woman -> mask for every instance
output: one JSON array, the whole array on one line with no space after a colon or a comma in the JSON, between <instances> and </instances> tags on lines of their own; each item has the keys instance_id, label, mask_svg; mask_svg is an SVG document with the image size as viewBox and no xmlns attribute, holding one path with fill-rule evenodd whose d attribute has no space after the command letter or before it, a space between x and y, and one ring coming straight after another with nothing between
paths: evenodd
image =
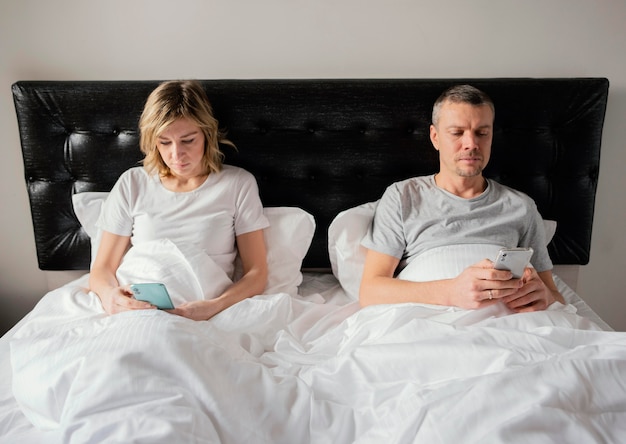
<instances>
[{"instance_id":1,"label":"woman","mask_svg":"<svg viewBox=\"0 0 626 444\"><path fill-rule=\"evenodd\" d=\"M232 145L220 131L207 97L198 81L171 81L160 84L148 98L139 122L141 149L145 156L143 166L132 168L122 174L113 188L100 216L99 225L103 232L101 241L90 275L90 287L99 297L106 312L112 314L130 310L155 308L148 303L134 299L129 288L118 283L116 272L129 246L158 239L168 239L176 244L191 243L202 249L231 276L235 257L238 251L243 267L243 276L215 299L186 302L170 312L195 320L205 320L245 298L262 293L267 281L266 249L262 230L270 224L264 215L255 179L250 173L240 168L222 164L223 155L219 149L219 142Z\"/></svg>"}]
</instances>

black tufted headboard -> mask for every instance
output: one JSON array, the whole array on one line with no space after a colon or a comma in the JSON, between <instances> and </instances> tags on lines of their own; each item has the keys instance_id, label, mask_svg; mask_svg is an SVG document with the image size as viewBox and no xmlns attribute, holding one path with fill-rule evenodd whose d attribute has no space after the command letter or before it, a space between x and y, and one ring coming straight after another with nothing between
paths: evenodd
<instances>
[{"instance_id":1,"label":"black tufted headboard","mask_svg":"<svg viewBox=\"0 0 626 444\"><path fill-rule=\"evenodd\" d=\"M549 249L555 264L588 264L600 153L601 138L608 92L608 80L603 78L521 79L390 79L324 80L202 80L221 125L238 147L238 152L225 146L226 162L244 167L257 177L264 206L298 206L314 214L318 229L304 264L305 268L328 268L327 227L339 211L379 198L388 184L407 177L437 172L439 159L428 138L432 103L445 88L453 84L470 83L486 91L496 103L496 119L492 158L485 175L524 191L534 198L544 218L558 220L558 229ZM72 211L71 194L84 191L108 191L122 172L139 161L137 122L146 98L159 81L21 81L12 86L18 120L39 265L42 270L89 269L89 242Z\"/></svg>"}]
</instances>

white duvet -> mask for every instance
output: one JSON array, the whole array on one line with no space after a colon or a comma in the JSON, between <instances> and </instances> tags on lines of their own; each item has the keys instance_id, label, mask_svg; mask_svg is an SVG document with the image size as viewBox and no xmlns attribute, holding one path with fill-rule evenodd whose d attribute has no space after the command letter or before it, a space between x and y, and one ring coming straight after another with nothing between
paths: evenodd
<instances>
[{"instance_id":1,"label":"white duvet","mask_svg":"<svg viewBox=\"0 0 626 444\"><path fill-rule=\"evenodd\" d=\"M253 297L232 307L206 322L195 322L153 309L110 316L104 314L95 296L84 291L85 278L47 294L10 338L10 361L13 399L3 392L0 407L0 427L5 442L99 443L104 442L219 443L480 443L624 442L626 435L626 333L604 331L577 312L574 305L555 304L545 312L512 315L500 304L476 312L416 304L359 308L357 303L341 299L341 291L331 279L313 281L305 298L284 293Z\"/></svg>"}]
</instances>

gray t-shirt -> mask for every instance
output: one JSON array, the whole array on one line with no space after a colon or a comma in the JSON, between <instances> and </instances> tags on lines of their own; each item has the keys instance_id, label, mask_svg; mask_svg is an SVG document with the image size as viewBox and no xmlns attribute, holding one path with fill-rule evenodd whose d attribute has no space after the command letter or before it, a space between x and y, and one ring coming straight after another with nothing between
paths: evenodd
<instances>
[{"instance_id":1,"label":"gray t-shirt","mask_svg":"<svg viewBox=\"0 0 626 444\"><path fill-rule=\"evenodd\" d=\"M462 198L446 191L436 185L433 175L412 178L395 183L388 187L378 204L371 227L361 243L365 247L397 258L407 265L416 255L436 247L461 244L491 244L506 247L531 247L535 250L530 263L540 272L553 269L547 249L543 221L533 200L525 194L488 179L486 190L479 196L469 199Z\"/></svg>"}]
</instances>

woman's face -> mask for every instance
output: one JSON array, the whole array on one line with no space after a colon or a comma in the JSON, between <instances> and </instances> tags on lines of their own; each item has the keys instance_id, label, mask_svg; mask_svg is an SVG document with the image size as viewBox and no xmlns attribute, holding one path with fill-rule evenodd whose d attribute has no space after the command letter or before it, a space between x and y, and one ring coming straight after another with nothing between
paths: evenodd
<instances>
[{"instance_id":1,"label":"woman's face","mask_svg":"<svg viewBox=\"0 0 626 444\"><path fill-rule=\"evenodd\" d=\"M175 121L167 127L157 138L157 148L163 160L170 170L172 175L181 178L187 179L207 174L203 167L203 160L205 148L205 139L204 134L200 128L192 121L186 118L182 118Z\"/></svg>"}]
</instances>

